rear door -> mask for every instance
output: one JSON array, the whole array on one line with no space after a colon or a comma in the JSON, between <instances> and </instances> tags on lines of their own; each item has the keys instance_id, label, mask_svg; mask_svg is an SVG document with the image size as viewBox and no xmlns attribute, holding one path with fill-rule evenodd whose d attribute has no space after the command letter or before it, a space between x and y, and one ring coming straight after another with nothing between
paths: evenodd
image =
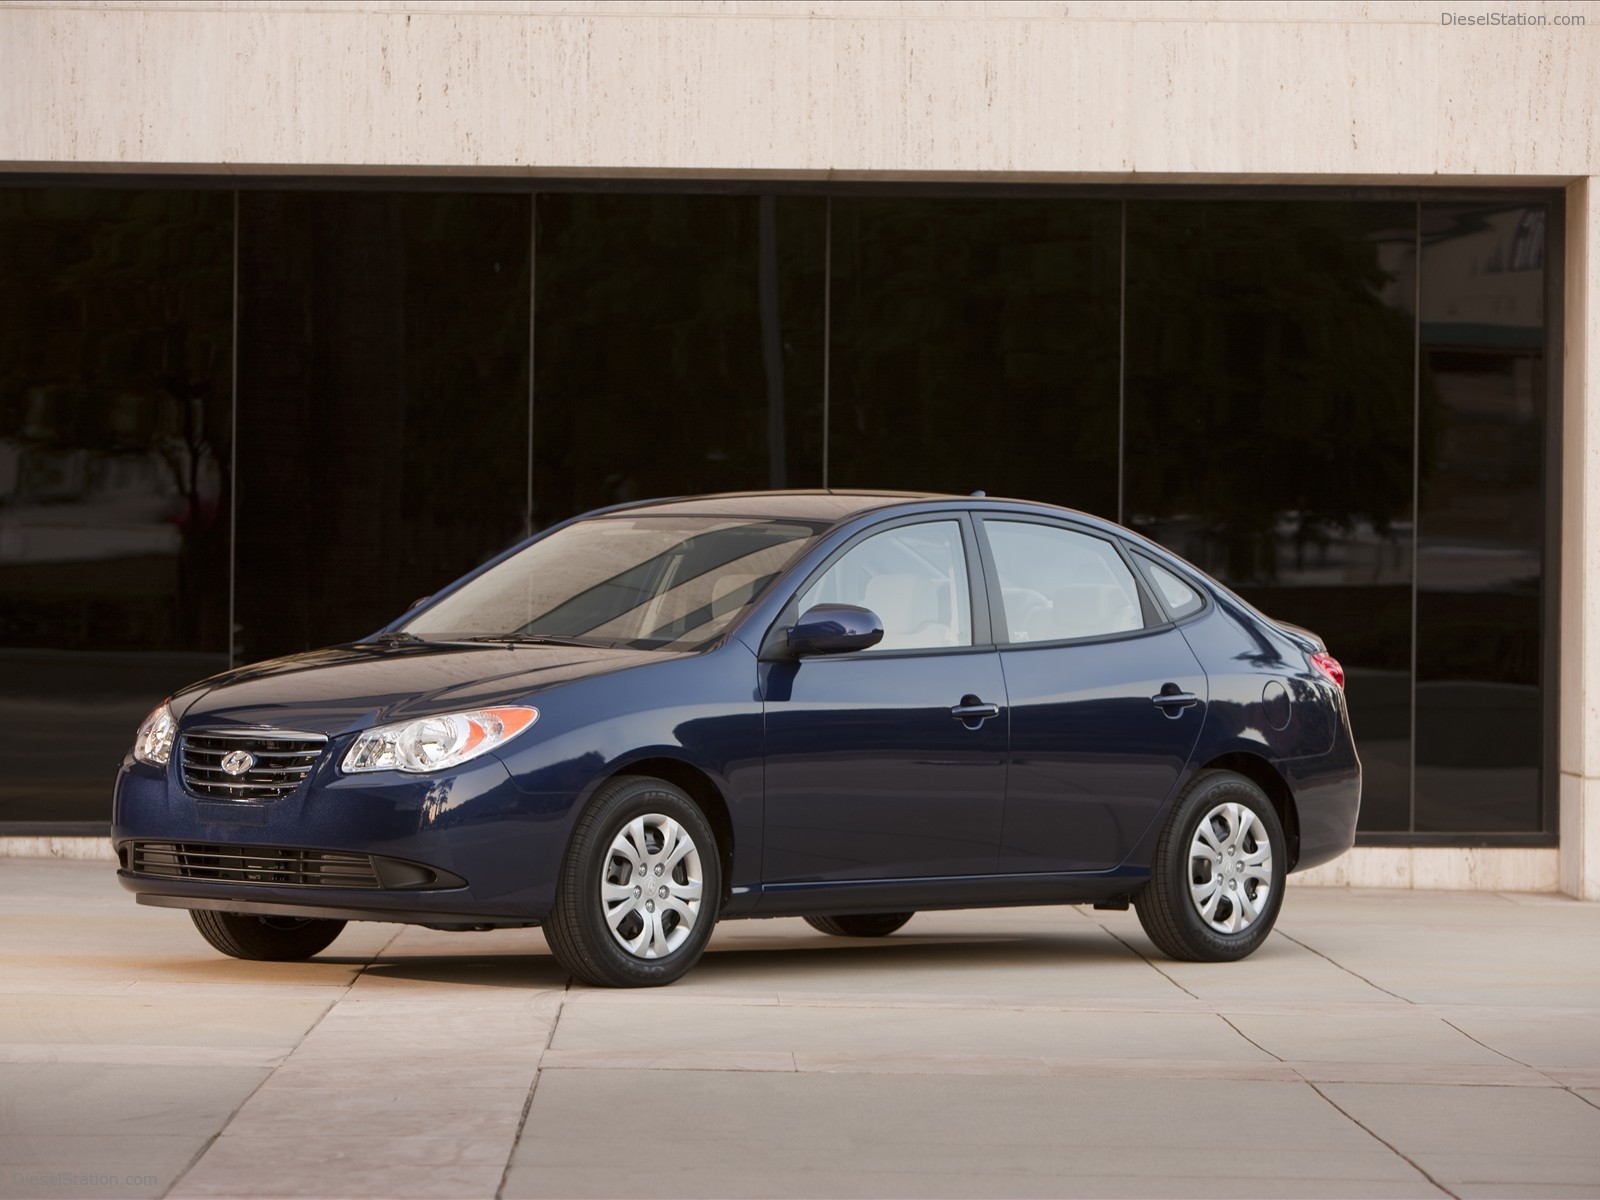
<instances>
[{"instance_id":1,"label":"rear door","mask_svg":"<svg viewBox=\"0 0 1600 1200\"><path fill-rule=\"evenodd\" d=\"M1075 525L992 514L982 520L998 651L1011 707L1009 767L999 866L1006 872L1105 871L1123 861L1171 793L1196 744L1206 711L1207 678L1181 633L1169 623L1142 587L1115 541Z\"/></svg>"}]
</instances>

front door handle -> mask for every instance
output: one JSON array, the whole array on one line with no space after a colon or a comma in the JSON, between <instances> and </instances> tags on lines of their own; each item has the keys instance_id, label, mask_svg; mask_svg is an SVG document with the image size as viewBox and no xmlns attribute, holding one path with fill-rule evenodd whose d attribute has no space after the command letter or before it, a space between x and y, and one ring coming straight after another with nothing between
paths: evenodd
<instances>
[{"instance_id":1,"label":"front door handle","mask_svg":"<svg viewBox=\"0 0 1600 1200\"><path fill-rule=\"evenodd\" d=\"M963 696L961 703L950 709L953 718L960 720L971 728L978 728L984 720L999 716L1000 706L994 703L984 702L974 695Z\"/></svg>"}]
</instances>

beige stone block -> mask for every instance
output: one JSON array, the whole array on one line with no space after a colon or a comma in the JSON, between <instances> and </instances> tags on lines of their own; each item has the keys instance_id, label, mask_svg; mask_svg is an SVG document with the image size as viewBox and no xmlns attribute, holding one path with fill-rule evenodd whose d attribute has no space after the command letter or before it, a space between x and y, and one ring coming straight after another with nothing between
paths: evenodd
<instances>
[{"instance_id":1,"label":"beige stone block","mask_svg":"<svg viewBox=\"0 0 1600 1200\"><path fill-rule=\"evenodd\" d=\"M604 1159L609 1139L602 1116L626 1105L636 1083L628 1072L552 1071L542 1077L502 1191L506 1197L591 1195L730 1196L1192 1195L1198 1178L1227 1175L1232 1195L1286 1194L1286 1180L1320 1179L1330 1194L1357 1195L1365 1182L1420 1180L1412 1169L1301 1084L1288 1082L1020 1076L803 1073L673 1074L669 1093L701 1116L655 1143L649 1168ZM1193 1118L1196 1111L1225 1112L1252 1133L1249 1151L1216 1168L1195 1169L1216 1157L1215 1128ZM1172 1191L1150 1185L1150 1177L1187 1175L1190 1184Z\"/></svg>"},{"instance_id":2,"label":"beige stone block","mask_svg":"<svg viewBox=\"0 0 1600 1200\"><path fill-rule=\"evenodd\" d=\"M516 166L523 162L528 135L526 106L520 102L527 74L527 29L514 9L453 14L447 11L306 11L299 5L229 14L228 65L236 83L227 96L228 159L235 164L465 166Z\"/></svg>"},{"instance_id":3,"label":"beige stone block","mask_svg":"<svg viewBox=\"0 0 1600 1200\"><path fill-rule=\"evenodd\" d=\"M1417 889L1534 892L1556 891L1558 883L1558 853L1552 848L1497 848L1412 847L1409 851L1412 863L1412 887Z\"/></svg>"},{"instance_id":4,"label":"beige stone block","mask_svg":"<svg viewBox=\"0 0 1600 1200\"><path fill-rule=\"evenodd\" d=\"M1469 891L1552 892L1560 887L1560 854L1555 848L1491 847L1356 847L1331 863L1289 876L1295 887L1347 887Z\"/></svg>"},{"instance_id":5,"label":"beige stone block","mask_svg":"<svg viewBox=\"0 0 1600 1200\"><path fill-rule=\"evenodd\" d=\"M170 1194L175 1197L236 1196L285 1197L327 1196L388 1198L490 1196L496 1192L510 1148L510 1137L393 1136L380 1129L358 1136L248 1136L229 1132L220 1137Z\"/></svg>"},{"instance_id":6,"label":"beige stone block","mask_svg":"<svg viewBox=\"0 0 1600 1200\"><path fill-rule=\"evenodd\" d=\"M1593 98L1600 81L1600 32L1591 16L1585 27L1573 29L1504 30L1500 36L1471 36L1478 31L1435 27L1427 35L1437 46L1436 149L1440 171L1470 170L1488 154L1516 175L1592 173L1600 159L1600 125L1593 102L1568 109L1567 104L1582 94ZM1524 139L1504 137L1513 126L1538 135ZM1552 4L1542 12L1548 16L1577 11ZM1477 81L1493 78L1493 87L1478 87Z\"/></svg>"},{"instance_id":7,"label":"beige stone block","mask_svg":"<svg viewBox=\"0 0 1600 1200\"><path fill-rule=\"evenodd\" d=\"M161 1197L210 1139L207 1135L87 1135L69 1132L20 1134L0 1130L0 1197L17 1197L21 1200L114 1196L121 1200L137 1197ZM76 1184L63 1178L63 1173L76 1178Z\"/></svg>"},{"instance_id":8,"label":"beige stone block","mask_svg":"<svg viewBox=\"0 0 1600 1200\"><path fill-rule=\"evenodd\" d=\"M1351 851L1329 863L1291 874L1287 882L1294 887L1348 887Z\"/></svg>"},{"instance_id":9,"label":"beige stone block","mask_svg":"<svg viewBox=\"0 0 1600 1200\"><path fill-rule=\"evenodd\" d=\"M1542 1183L1594 1186L1600 1179L1600 1111L1568 1092L1556 1089L1519 1089L1514 1107L1495 1088L1388 1085L1324 1084L1330 1099L1376 1136L1397 1147L1447 1189L1456 1182L1500 1183L1506 1194L1523 1194L1523 1185Z\"/></svg>"},{"instance_id":10,"label":"beige stone block","mask_svg":"<svg viewBox=\"0 0 1600 1200\"><path fill-rule=\"evenodd\" d=\"M310 1093L292 1085L264 1086L257 1090L228 1123L227 1133L242 1137L288 1137L337 1136L345 1139L431 1137L466 1139L503 1139L508 1144L519 1128L527 1087L443 1087L415 1089L389 1085L380 1070L357 1075L346 1088L321 1087Z\"/></svg>"},{"instance_id":11,"label":"beige stone block","mask_svg":"<svg viewBox=\"0 0 1600 1200\"><path fill-rule=\"evenodd\" d=\"M161 997L122 995L22 995L0 995L0 1027L7 1042L45 1044L94 1042L125 1046L171 1046L272 1049L286 1054L328 1010L329 1002L314 1000L289 1001L270 997L221 999L190 996Z\"/></svg>"},{"instance_id":12,"label":"beige stone block","mask_svg":"<svg viewBox=\"0 0 1600 1200\"><path fill-rule=\"evenodd\" d=\"M0 1133L22 1137L75 1135L91 1143L102 1136L208 1138L218 1132L237 1108L267 1078L268 1070L219 1066L200 1067L59 1062L0 1064Z\"/></svg>"},{"instance_id":13,"label":"beige stone block","mask_svg":"<svg viewBox=\"0 0 1600 1200\"><path fill-rule=\"evenodd\" d=\"M530 17L528 84L524 98L530 135L526 161L540 169L805 172L825 168L829 161L829 120L833 89L834 23L759 18L719 19L616 19L600 16Z\"/></svg>"},{"instance_id":14,"label":"beige stone block","mask_svg":"<svg viewBox=\"0 0 1600 1200\"><path fill-rule=\"evenodd\" d=\"M857 1008L849 1021L840 1021L838 1009L803 1006L747 1006L661 1011L642 1004L629 1013L575 1006L564 1013L551 1044L551 1052L596 1051L629 1053L640 1068L666 1055L708 1056L705 1061L714 1065L720 1056L737 1053L916 1054L931 1044L947 1055L1163 1058L1189 1054L1222 1061L1255 1061L1266 1056L1215 1015L1194 1013L1101 1012L1089 1023L1076 1012L1047 1011Z\"/></svg>"},{"instance_id":15,"label":"beige stone block","mask_svg":"<svg viewBox=\"0 0 1600 1200\"><path fill-rule=\"evenodd\" d=\"M1468 1064L1506 1066L1506 1060L1438 1018L1418 1015L1364 1012L1350 1015L1270 1014L1229 1015L1230 1022L1241 1034L1276 1057L1297 1062L1378 1063L1403 1063L1408 1069L1420 1064Z\"/></svg>"},{"instance_id":16,"label":"beige stone block","mask_svg":"<svg viewBox=\"0 0 1600 1200\"><path fill-rule=\"evenodd\" d=\"M1562 774L1560 788L1561 811L1560 886L1562 891L1579 899L1600 901L1600 779L1586 778Z\"/></svg>"},{"instance_id":17,"label":"beige stone block","mask_svg":"<svg viewBox=\"0 0 1600 1200\"><path fill-rule=\"evenodd\" d=\"M116 862L116 855L108 839L100 837L60 836L0 836L0 858L61 858L81 860Z\"/></svg>"},{"instance_id":18,"label":"beige stone block","mask_svg":"<svg viewBox=\"0 0 1600 1200\"><path fill-rule=\"evenodd\" d=\"M869 177L1140 178L1549 179L1593 174L1600 159L1600 123L1593 117L1600 27L1485 32L1441 28L1437 10L1390 5L1070 5L1028 2L720 4L440 3L370 0L351 4L33 4L0 9L0 162L20 166L429 171L696 174ZM1555 15L1569 5L1522 5L1522 11Z\"/></svg>"},{"instance_id":19,"label":"beige stone block","mask_svg":"<svg viewBox=\"0 0 1600 1200\"><path fill-rule=\"evenodd\" d=\"M1600 530L1600 180L1599 176L1572 182L1566 193L1566 266L1564 287L1561 546L1563 569L1557 635L1560 639L1560 770L1568 774L1600 779L1600 548L1594 541Z\"/></svg>"},{"instance_id":20,"label":"beige stone block","mask_svg":"<svg viewBox=\"0 0 1600 1200\"><path fill-rule=\"evenodd\" d=\"M1356 847L1328 864L1289 876L1290 885L1314 887L1324 886L1353 887L1409 888L1411 884L1411 859L1407 848L1377 847Z\"/></svg>"},{"instance_id":21,"label":"beige stone block","mask_svg":"<svg viewBox=\"0 0 1600 1200\"><path fill-rule=\"evenodd\" d=\"M227 17L206 9L142 11L134 6L9 5L0 18L0 157L23 161L125 164L172 161L217 165L225 160Z\"/></svg>"}]
</instances>

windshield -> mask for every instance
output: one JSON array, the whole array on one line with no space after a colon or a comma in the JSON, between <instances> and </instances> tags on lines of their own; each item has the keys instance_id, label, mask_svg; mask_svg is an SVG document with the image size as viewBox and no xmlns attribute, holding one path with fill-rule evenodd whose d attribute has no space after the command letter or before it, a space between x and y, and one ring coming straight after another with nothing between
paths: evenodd
<instances>
[{"instance_id":1,"label":"windshield","mask_svg":"<svg viewBox=\"0 0 1600 1200\"><path fill-rule=\"evenodd\" d=\"M720 635L820 530L819 525L741 518L670 516L597 517L563 528L520 551L430 607L403 627L404 632L427 640L550 640L611 647L688 649Z\"/></svg>"}]
</instances>

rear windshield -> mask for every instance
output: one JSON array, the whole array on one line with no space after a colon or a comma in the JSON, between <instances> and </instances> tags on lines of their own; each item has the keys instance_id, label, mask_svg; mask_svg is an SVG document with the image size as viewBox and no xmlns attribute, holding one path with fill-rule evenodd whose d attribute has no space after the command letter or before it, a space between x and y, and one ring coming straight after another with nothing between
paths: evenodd
<instances>
[{"instance_id":1,"label":"rear windshield","mask_svg":"<svg viewBox=\"0 0 1600 1200\"><path fill-rule=\"evenodd\" d=\"M587 645L655 649L688 649L718 637L822 530L820 526L800 522L678 515L601 517L575 523L539 540L437 602L404 626L403 631L426 640L531 640L572 641Z\"/></svg>"}]
</instances>

